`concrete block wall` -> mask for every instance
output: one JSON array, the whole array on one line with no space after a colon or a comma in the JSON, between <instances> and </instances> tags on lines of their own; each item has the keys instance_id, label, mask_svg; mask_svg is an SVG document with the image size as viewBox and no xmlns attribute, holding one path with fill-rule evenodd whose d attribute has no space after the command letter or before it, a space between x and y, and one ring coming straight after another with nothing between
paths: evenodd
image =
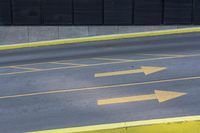
<instances>
[{"instance_id":1,"label":"concrete block wall","mask_svg":"<svg viewBox=\"0 0 200 133\"><path fill-rule=\"evenodd\" d=\"M169 29L173 29L189 27L194 27L192 26L0 26L0 45L7 44L25 43L29 42L42 41L52 40L61 39L75 38L82 37L94 36L101 35L118 34L125 33L131 33L147 31L162 30Z\"/></svg>"}]
</instances>

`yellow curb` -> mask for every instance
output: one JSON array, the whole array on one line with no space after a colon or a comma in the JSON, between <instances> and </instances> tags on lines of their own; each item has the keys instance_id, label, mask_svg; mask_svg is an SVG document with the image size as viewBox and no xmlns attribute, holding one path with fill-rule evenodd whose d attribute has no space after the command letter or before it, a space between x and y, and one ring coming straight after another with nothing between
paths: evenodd
<instances>
[{"instance_id":1,"label":"yellow curb","mask_svg":"<svg viewBox=\"0 0 200 133\"><path fill-rule=\"evenodd\" d=\"M126 122L119 123L107 124L98 125L81 127L69 128L57 129L40 131L32 132L27 132L30 133L162 133L199 133L200 131L200 116L188 116L184 117L168 118L163 119L147 120L142 121Z\"/></svg>"},{"instance_id":2,"label":"yellow curb","mask_svg":"<svg viewBox=\"0 0 200 133\"><path fill-rule=\"evenodd\" d=\"M45 46L62 45L67 45L77 43L87 42L102 41L110 40L123 39L131 38L146 37L154 36L169 35L176 34L187 33L200 32L200 27L196 27L198 28L187 28L177 29L165 30L155 31L145 32L133 33L123 34L105 35L101 36L87 37L81 38L65 39L59 40L45 41L37 42L27 43L17 44L1 45L0 47L0 51L5 50L19 49L23 48L27 48L38 47Z\"/></svg>"}]
</instances>

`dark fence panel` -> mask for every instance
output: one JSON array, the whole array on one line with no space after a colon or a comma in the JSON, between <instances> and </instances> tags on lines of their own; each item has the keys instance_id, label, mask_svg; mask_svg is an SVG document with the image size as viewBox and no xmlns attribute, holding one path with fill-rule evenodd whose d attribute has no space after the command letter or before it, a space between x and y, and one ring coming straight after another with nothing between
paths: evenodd
<instances>
[{"instance_id":1,"label":"dark fence panel","mask_svg":"<svg viewBox=\"0 0 200 133\"><path fill-rule=\"evenodd\" d=\"M104 0L104 24L132 24L133 10L133 0Z\"/></svg>"},{"instance_id":2,"label":"dark fence panel","mask_svg":"<svg viewBox=\"0 0 200 133\"><path fill-rule=\"evenodd\" d=\"M158 25L163 24L167 25L172 24L200 24L200 0L0 0L0 25L51 25L110 25Z\"/></svg>"},{"instance_id":3,"label":"dark fence panel","mask_svg":"<svg viewBox=\"0 0 200 133\"><path fill-rule=\"evenodd\" d=\"M13 0L13 24L19 24L24 25L22 24L30 25L41 24L40 9L40 0Z\"/></svg>"},{"instance_id":4,"label":"dark fence panel","mask_svg":"<svg viewBox=\"0 0 200 133\"><path fill-rule=\"evenodd\" d=\"M42 20L44 24L72 24L72 0L41 0L41 10Z\"/></svg>"},{"instance_id":5,"label":"dark fence panel","mask_svg":"<svg viewBox=\"0 0 200 133\"><path fill-rule=\"evenodd\" d=\"M74 24L103 24L103 1L101 0L74 0Z\"/></svg>"},{"instance_id":6,"label":"dark fence panel","mask_svg":"<svg viewBox=\"0 0 200 133\"><path fill-rule=\"evenodd\" d=\"M192 22L192 14L193 0L165 0L164 5L165 5L164 10L164 24L191 24Z\"/></svg>"},{"instance_id":7,"label":"dark fence panel","mask_svg":"<svg viewBox=\"0 0 200 133\"><path fill-rule=\"evenodd\" d=\"M162 4L163 6L162 0L135 0L134 9L134 24L145 25L155 25L159 24L158 25L162 24Z\"/></svg>"},{"instance_id":8,"label":"dark fence panel","mask_svg":"<svg viewBox=\"0 0 200 133\"><path fill-rule=\"evenodd\" d=\"M0 0L0 25L4 25L11 24L11 1L9 0Z\"/></svg>"},{"instance_id":9,"label":"dark fence panel","mask_svg":"<svg viewBox=\"0 0 200 133\"><path fill-rule=\"evenodd\" d=\"M200 0L194 0L194 8L193 12L194 10L193 17L193 23L196 24L200 24Z\"/></svg>"}]
</instances>

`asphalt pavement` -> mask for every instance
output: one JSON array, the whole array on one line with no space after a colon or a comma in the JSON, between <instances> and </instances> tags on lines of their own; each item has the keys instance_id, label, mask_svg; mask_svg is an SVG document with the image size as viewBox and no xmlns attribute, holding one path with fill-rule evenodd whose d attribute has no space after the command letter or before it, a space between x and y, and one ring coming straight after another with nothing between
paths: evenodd
<instances>
[{"instance_id":1,"label":"asphalt pavement","mask_svg":"<svg viewBox=\"0 0 200 133\"><path fill-rule=\"evenodd\" d=\"M200 115L200 54L200 33L189 33L191 34L170 35L164 36L117 40L85 43L44 47L20 49L0 52L0 133L19 133L52 129L111 123L174 117Z\"/></svg>"}]
</instances>

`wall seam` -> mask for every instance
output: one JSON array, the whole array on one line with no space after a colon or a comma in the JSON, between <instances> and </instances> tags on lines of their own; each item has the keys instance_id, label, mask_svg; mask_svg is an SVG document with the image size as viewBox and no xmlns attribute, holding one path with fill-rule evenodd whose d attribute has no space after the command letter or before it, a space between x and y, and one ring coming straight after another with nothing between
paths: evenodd
<instances>
[{"instance_id":1,"label":"wall seam","mask_svg":"<svg viewBox=\"0 0 200 133\"><path fill-rule=\"evenodd\" d=\"M30 29L28 25L27 28L27 32L28 38L28 42L30 42L30 30L29 32Z\"/></svg>"}]
</instances>

